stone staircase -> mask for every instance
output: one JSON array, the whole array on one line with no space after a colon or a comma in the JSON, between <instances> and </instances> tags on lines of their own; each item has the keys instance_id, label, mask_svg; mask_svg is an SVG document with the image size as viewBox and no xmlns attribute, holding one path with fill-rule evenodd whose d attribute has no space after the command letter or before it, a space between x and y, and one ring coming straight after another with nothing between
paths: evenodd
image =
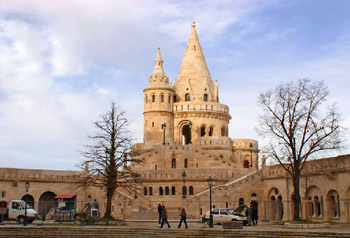
<instances>
[{"instance_id":1,"label":"stone staircase","mask_svg":"<svg viewBox=\"0 0 350 238\"><path fill-rule=\"evenodd\" d=\"M153 211L143 210L136 213L134 213L126 217L126 220L154 220L154 221L158 220L159 216L157 211ZM180 213L181 212L168 210L167 212L168 214L168 220L179 220L179 215Z\"/></svg>"},{"instance_id":2,"label":"stone staircase","mask_svg":"<svg viewBox=\"0 0 350 238\"><path fill-rule=\"evenodd\" d=\"M124 238L141 237L145 238L154 237L160 238L181 237L216 238L241 237L254 238L252 237L271 238L285 238L308 237L327 238L325 237L342 238L349 237L350 233L324 232L319 231L313 232L290 230L247 230L243 229L239 230L215 229L204 228L198 229L183 229L171 228L161 229L120 226L108 227L86 226L81 227L77 226L56 226L34 227L0 227L0 238L7 237L12 237L16 238L23 237L35 237L39 238L44 237L50 237L54 238L59 237L70 237L74 238L97 237L107 238L112 237L126 237Z\"/></svg>"}]
</instances>

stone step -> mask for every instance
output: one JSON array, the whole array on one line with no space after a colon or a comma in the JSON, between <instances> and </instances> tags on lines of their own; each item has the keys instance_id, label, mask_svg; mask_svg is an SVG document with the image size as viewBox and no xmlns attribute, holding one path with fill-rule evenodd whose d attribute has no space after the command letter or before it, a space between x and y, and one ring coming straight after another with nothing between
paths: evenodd
<instances>
[{"instance_id":1,"label":"stone step","mask_svg":"<svg viewBox=\"0 0 350 238\"><path fill-rule=\"evenodd\" d=\"M280 238L287 237L285 238L304 237L338 237L340 238L349 237L349 233L319 232L282 231L275 231L243 230L205 229L190 229L186 230L173 228L169 228L162 229L118 227L0 227L0 237L70 237L74 238L87 237L135 237L142 236L143 238L154 237L166 238L171 237L205 237L212 238L241 237L259 237L274 238L278 237Z\"/></svg>"}]
</instances>

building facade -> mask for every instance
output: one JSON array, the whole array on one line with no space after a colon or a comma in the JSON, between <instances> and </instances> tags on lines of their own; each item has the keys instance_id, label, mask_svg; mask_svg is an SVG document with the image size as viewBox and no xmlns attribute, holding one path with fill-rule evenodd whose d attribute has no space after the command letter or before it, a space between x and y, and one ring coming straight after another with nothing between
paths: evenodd
<instances>
[{"instance_id":1,"label":"building facade","mask_svg":"<svg viewBox=\"0 0 350 238\"><path fill-rule=\"evenodd\" d=\"M140 175L140 182L135 188L134 192L119 189L114 197L112 211L114 216L122 219L156 217L156 207L160 204L166 205L170 215L177 219L180 207L185 207L189 217L200 219L209 208L209 193L208 178L215 180L212 189L213 204L217 207L228 207L235 208L243 204L247 205L251 204L259 210L259 220L272 221L291 220L293 212L292 195L293 188L291 179L280 165L266 166L263 157L259 168L259 152L258 141L251 139L233 139L228 136L228 125L231 118L228 107L219 101L218 81L212 81L193 22L177 78L172 86L164 71L160 50L158 47L152 75L148 77L147 85L144 90L144 134L143 143L134 144L139 151L138 158L143 160L143 164L129 164L130 168ZM303 172L301 180L302 202L301 212L304 219L315 221L340 222L350 222L350 155L309 161ZM52 207L54 196L58 194L76 193L78 202L89 201L98 201L102 210L106 207L104 193L96 188L77 189L75 185L85 171L32 170L0 168L0 200L20 199L25 195L24 182L28 180L31 186L27 196L40 214L46 215Z\"/></svg>"}]
</instances>

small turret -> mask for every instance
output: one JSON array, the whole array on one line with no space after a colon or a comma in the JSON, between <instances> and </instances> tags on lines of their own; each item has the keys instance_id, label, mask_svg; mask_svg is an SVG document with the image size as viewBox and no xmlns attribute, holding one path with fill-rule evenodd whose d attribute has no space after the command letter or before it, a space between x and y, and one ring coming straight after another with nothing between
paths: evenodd
<instances>
[{"instance_id":1,"label":"small turret","mask_svg":"<svg viewBox=\"0 0 350 238\"><path fill-rule=\"evenodd\" d=\"M144 91L144 144L163 144L163 131L164 129L167 140L166 143L173 143L173 99L174 91L173 87L169 85L169 81L167 76L165 75L163 67L163 61L160 53L160 49L158 46L156 57L154 61L154 67L152 75L148 79L148 84ZM165 127L161 126L165 124Z\"/></svg>"}]
</instances>

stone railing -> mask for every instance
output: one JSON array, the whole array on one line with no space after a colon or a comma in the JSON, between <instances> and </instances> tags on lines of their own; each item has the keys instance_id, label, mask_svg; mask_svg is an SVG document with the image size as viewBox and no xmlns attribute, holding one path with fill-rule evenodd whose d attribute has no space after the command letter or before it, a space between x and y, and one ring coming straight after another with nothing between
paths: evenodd
<instances>
[{"instance_id":1,"label":"stone railing","mask_svg":"<svg viewBox=\"0 0 350 238\"><path fill-rule=\"evenodd\" d=\"M190 101L186 102L178 102L173 104L173 110L174 112L193 111L198 111L213 112L217 112L222 113L229 114L229 107L223 104L218 103L214 102L195 102Z\"/></svg>"}]
</instances>

